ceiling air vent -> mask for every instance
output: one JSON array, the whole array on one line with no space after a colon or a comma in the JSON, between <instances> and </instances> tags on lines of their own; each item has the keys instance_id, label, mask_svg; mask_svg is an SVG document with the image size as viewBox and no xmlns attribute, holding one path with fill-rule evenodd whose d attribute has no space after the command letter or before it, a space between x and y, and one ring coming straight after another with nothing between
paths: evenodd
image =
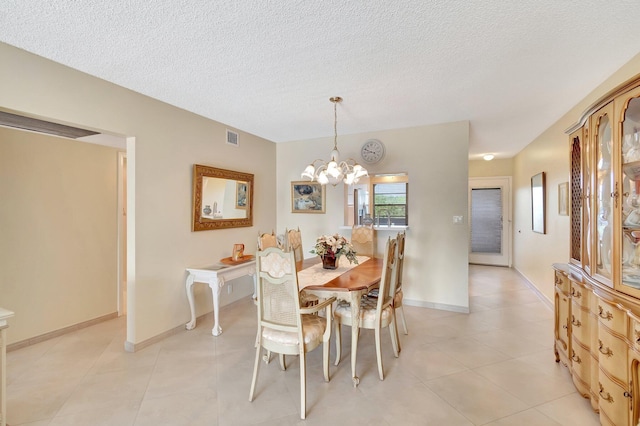
<instances>
[{"instance_id":1,"label":"ceiling air vent","mask_svg":"<svg viewBox=\"0 0 640 426\"><path fill-rule=\"evenodd\" d=\"M239 137L238 133L232 131L227 129L226 132L226 143L232 145L237 146L235 147L239 146Z\"/></svg>"},{"instance_id":2,"label":"ceiling air vent","mask_svg":"<svg viewBox=\"0 0 640 426\"><path fill-rule=\"evenodd\" d=\"M37 119L9 113L0 111L0 126L11 127L43 133L66 137L74 139L98 134L98 132L88 130L60 124Z\"/></svg>"}]
</instances>

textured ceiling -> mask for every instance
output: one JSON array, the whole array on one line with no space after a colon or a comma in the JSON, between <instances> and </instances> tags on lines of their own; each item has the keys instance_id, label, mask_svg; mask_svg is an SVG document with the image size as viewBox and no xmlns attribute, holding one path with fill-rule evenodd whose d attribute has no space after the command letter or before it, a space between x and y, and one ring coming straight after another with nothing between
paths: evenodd
<instances>
[{"instance_id":1,"label":"textured ceiling","mask_svg":"<svg viewBox=\"0 0 640 426\"><path fill-rule=\"evenodd\" d=\"M636 0L351 0L244 1L234 0L85 0L59 0L47 2L31 0L5 0L0 2L0 41L275 142L302 140L333 135L333 106L328 99L335 95L345 98L338 110L338 134L347 134L465 120L471 123L470 159L491 151L501 158L513 156L640 50L640 9Z\"/></svg>"}]
</instances>

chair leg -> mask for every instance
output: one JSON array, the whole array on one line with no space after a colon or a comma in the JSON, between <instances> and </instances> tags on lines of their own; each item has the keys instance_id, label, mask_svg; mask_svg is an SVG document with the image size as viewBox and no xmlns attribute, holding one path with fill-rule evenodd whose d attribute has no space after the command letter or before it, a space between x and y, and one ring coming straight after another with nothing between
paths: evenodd
<instances>
[{"instance_id":1,"label":"chair leg","mask_svg":"<svg viewBox=\"0 0 640 426\"><path fill-rule=\"evenodd\" d=\"M381 350L381 330L380 325L376 325L375 332L375 338L376 352L378 368L379 376L380 380L384 380L384 376L382 359Z\"/></svg>"},{"instance_id":2,"label":"chair leg","mask_svg":"<svg viewBox=\"0 0 640 426\"><path fill-rule=\"evenodd\" d=\"M330 340L327 340L323 342L323 368L324 378L326 382L329 382L329 364L330 344Z\"/></svg>"},{"instance_id":3,"label":"chair leg","mask_svg":"<svg viewBox=\"0 0 640 426\"><path fill-rule=\"evenodd\" d=\"M339 317L334 317L335 328L336 342L336 355L335 366L338 366L341 358L341 351L342 347L341 336L341 324L338 318Z\"/></svg>"},{"instance_id":4,"label":"chair leg","mask_svg":"<svg viewBox=\"0 0 640 426\"><path fill-rule=\"evenodd\" d=\"M398 359L401 348L400 350L400 345L398 336L397 323L395 319L395 314L394 314L389 325L390 334L394 356Z\"/></svg>"},{"instance_id":5,"label":"chair leg","mask_svg":"<svg viewBox=\"0 0 640 426\"><path fill-rule=\"evenodd\" d=\"M254 364L254 368L252 381L250 390L249 401L253 401L255 388L257 380L259 369L261 350L262 349L260 344L259 343L256 349L256 358Z\"/></svg>"},{"instance_id":6,"label":"chair leg","mask_svg":"<svg viewBox=\"0 0 640 426\"><path fill-rule=\"evenodd\" d=\"M306 416L306 357L303 349L299 355L300 361L300 374L301 408L300 406L301 414L301 419L305 420Z\"/></svg>"},{"instance_id":7,"label":"chair leg","mask_svg":"<svg viewBox=\"0 0 640 426\"><path fill-rule=\"evenodd\" d=\"M286 371L285 356L285 355L281 353L279 356L280 366L282 371Z\"/></svg>"},{"instance_id":8,"label":"chair leg","mask_svg":"<svg viewBox=\"0 0 640 426\"><path fill-rule=\"evenodd\" d=\"M395 326L394 328L395 330L394 336L392 336L392 340L395 335L395 339L398 355L401 351L401 346L399 337L398 326L397 318L396 314L396 310L394 307L393 312L393 322ZM397 354L396 357L398 356Z\"/></svg>"},{"instance_id":9,"label":"chair leg","mask_svg":"<svg viewBox=\"0 0 640 426\"><path fill-rule=\"evenodd\" d=\"M399 309L402 322L404 330L404 334L407 335L408 335L408 330L404 312L403 307L404 306L400 306Z\"/></svg>"}]
</instances>

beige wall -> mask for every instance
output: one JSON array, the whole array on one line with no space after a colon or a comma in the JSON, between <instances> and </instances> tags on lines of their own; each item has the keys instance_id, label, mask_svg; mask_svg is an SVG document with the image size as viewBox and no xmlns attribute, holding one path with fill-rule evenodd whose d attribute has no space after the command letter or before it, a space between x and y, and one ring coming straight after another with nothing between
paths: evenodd
<instances>
[{"instance_id":1,"label":"beige wall","mask_svg":"<svg viewBox=\"0 0 640 426\"><path fill-rule=\"evenodd\" d=\"M551 267L552 263L569 261L569 216L558 216L558 184L569 181L569 142L565 130L578 121L588 106L617 85L640 73L640 55L638 55L611 76L557 122L545 131L514 158L514 177L513 181L514 203L514 265L530 282L534 284L547 299L552 302L554 281ZM547 233L543 235L531 232L530 178L540 172L546 172L546 203Z\"/></svg>"},{"instance_id":2,"label":"beige wall","mask_svg":"<svg viewBox=\"0 0 640 426\"><path fill-rule=\"evenodd\" d=\"M128 231L129 235L128 280L128 315L127 342L133 346L181 325L189 321L189 310L184 289L185 267L212 264L224 257L230 256L233 243L245 243L249 253L254 252L257 230L274 228L276 221L276 177L275 173L276 149L274 143L241 131L239 148L226 144L225 125L163 103L4 44L0 44L0 108L133 138L127 149L128 167ZM254 227L198 232L191 232L192 167L195 162L255 174ZM253 290L252 279L248 278L236 281L233 295L222 294L222 305L250 294ZM198 316L211 310L211 291L201 284L196 290ZM19 307L6 305L4 297L0 296L4 308L16 311L16 315L10 322L11 327L22 327L19 323L35 320ZM69 294L65 304L57 307L52 316L62 315L67 306L82 302L82 294ZM46 303L42 290L52 283L38 282L32 293L35 303ZM9 343L17 341L15 335L9 331Z\"/></svg>"},{"instance_id":3,"label":"beige wall","mask_svg":"<svg viewBox=\"0 0 640 426\"><path fill-rule=\"evenodd\" d=\"M469 161L469 177L484 177L507 176L513 176L513 167L514 161L512 157L508 159L495 159L490 161L480 160L475 160Z\"/></svg>"},{"instance_id":4,"label":"beige wall","mask_svg":"<svg viewBox=\"0 0 640 426\"><path fill-rule=\"evenodd\" d=\"M462 225L453 225L453 215L467 216L468 153L469 123L465 121L428 126L338 136L338 144L342 159L359 158L360 145L369 138L378 138L386 144L386 157L380 163L367 167L371 174L380 173L409 172L409 228L407 232L404 291L405 303L461 311L468 310L468 229L466 219ZM326 214L311 214L291 213L290 181L300 181L300 174L306 165L317 158L327 159L333 145L333 138L319 139L277 144L278 214L278 231L299 226L302 232L305 256L309 257L317 236L329 232L343 232L349 235L350 230L339 230L344 223L344 185L326 187ZM378 232L378 238L385 238L389 233Z\"/></svg>"},{"instance_id":5,"label":"beige wall","mask_svg":"<svg viewBox=\"0 0 640 426\"><path fill-rule=\"evenodd\" d=\"M114 314L117 309L117 279L116 275L117 247L117 223L114 219L117 209L117 149L61 138L0 127L0 259L0 305L19 313L19 317L11 320L11 341L21 341L105 315Z\"/></svg>"}]
</instances>

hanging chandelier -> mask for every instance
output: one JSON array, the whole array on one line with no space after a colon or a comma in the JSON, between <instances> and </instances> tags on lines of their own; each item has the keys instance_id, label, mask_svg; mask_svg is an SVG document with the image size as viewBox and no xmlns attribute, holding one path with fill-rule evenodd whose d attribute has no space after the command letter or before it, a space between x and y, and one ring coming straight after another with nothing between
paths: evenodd
<instances>
[{"instance_id":1,"label":"hanging chandelier","mask_svg":"<svg viewBox=\"0 0 640 426\"><path fill-rule=\"evenodd\" d=\"M342 101L342 97L332 97L329 99L334 105L334 146L331 152L329 162L325 162L320 159L315 160L307 166L301 175L303 179L315 180L322 185L329 183L335 186L342 181L348 185L357 183L361 177L368 176L368 171L351 159L343 161L339 161L339 152L337 146L337 104Z\"/></svg>"}]
</instances>

